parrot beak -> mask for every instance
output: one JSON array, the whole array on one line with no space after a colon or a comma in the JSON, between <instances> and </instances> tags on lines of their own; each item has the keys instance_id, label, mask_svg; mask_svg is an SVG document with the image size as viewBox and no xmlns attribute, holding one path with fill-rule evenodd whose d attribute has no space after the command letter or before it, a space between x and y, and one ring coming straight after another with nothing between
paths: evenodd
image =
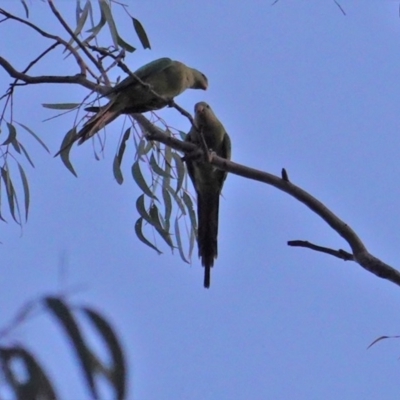
<instances>
[{"instance_id":1,"label":"parrot beak","mask_svg":"<svg viewBox=\"0 0 400 400\"><path fill-rule=\"evenodd\" d=\"M204 113L205 108L203 104L197 104L196 107L195 112L196 114L200 114L200 115Z\"/></svg>"},{"instance_id":2,"label":"parrot beak","mask_svg":"<svg viewBox=\"0 0 400 400\"><path fill-rule=\"evenodd\" d=\"M197 89L207 90L208 86L208 82L206 81L200 81L202 82L198 82L194 84L195 85L191 87Z\"/></svg>"},{"instance_id":3,"label":"parrot beak","mask_svg":"<svg viewBox=\"0 0 400 400\"><path fill-rule=\"evenodd\" d=\"M208 81L207 77L203 74L201 74L203 79L201 80L200 81L200 87L198 88L205 90L209 89L208 88Z\"/></svg>"}]
</instances>

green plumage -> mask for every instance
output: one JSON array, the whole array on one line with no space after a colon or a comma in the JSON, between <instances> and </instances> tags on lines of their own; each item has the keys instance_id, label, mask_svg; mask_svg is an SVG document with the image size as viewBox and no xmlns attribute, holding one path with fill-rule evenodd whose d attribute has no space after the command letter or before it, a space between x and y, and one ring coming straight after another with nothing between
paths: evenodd
<instances>
[{"instance_id":1,"label":"green plumage","mask_svg":"<svg viewBox=\"0 0 400 400\"><path fill-rule=\"evenodd\" d=\"M133 73L144 82L150 85L152 90L164 98L161 99L156 97L149 90L129 76L104 95L111 99L105 106L99 107L90 107L87 109L98 113L89 119L78 134L79 145L85 141L122 114L139 113L161 109L167 105L169 101L189 88L206 90L208 85L207 77L198 70L189 67L178 61L174 61L168 58L160 58L141 67Z\"/></svg>"},{"instance_id":2,"label":"green plumage","mask_svg":"<svg viewBox=\"0 0 400 400\"><path fill-rule=\"evenodd\" d=\"M187 159L186 163L188 172L197 194L198 224L197 240L198 242L199 256L205 269L204 283L204 287L209 288L210 284L210 271L218 254L218 243L217 245L218 230L219 199L227 173L218 169L206 162ZM230 160L231 156L231 142L229 136L221 122L217 118L208 104L204 102L200 102L195 105L195 120L197 125L203 134L207 147L219 156ZM199 132L193 127L186 136L186 141L198 144L200 143Z\"/></svg>"}]
</instances>

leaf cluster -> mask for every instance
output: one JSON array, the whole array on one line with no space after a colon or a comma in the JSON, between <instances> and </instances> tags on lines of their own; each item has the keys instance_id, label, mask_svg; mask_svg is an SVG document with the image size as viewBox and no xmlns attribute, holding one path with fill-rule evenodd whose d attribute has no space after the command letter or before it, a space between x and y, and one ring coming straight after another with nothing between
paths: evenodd
<instances>
[{"instance_id":1,"label":"leaf cluster","mask_svg":"<svg viewBox=\"0 0 400 400\"><path fill-rule=\"evenodd\" d=\"M115 399L126 399L127 376L125 359L122 348L116 334L111 326L101 314L91 308L84 306L72 306L62 297L47 296L35 301L29 302L20 311L12 322L0 332L0 339L3 343L15 330L20 325L44 310L59 325L61 330L68 341L80 369L91 398L100 400L101 396L99 388L99 381L104 379L113 390ZM60 398L50 376L46 371L36 354L22 344L0 344L0 372L1 392L11 392L17 399L32 399L55 400ZM82 316L91 327L91 335L97 335L102 342L109 356L107 360L102 360L89 343L80 323Z\"/></svg>"}]
</instances>

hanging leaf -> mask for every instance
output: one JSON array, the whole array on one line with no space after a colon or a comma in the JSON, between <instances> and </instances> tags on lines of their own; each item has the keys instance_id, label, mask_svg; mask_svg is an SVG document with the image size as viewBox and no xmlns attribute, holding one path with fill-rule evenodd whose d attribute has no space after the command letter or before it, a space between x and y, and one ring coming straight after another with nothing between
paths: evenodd
<instances>
[{"instance_id":1,"label":"hanging leaf","mask_svg":"<svg viewBox=\"0 0 400 400\"><path fill-rule=\"evenodd\" d=\"M139 196L136 202L136 207L139 214L143 219L151 225L153 225L153 222L151 218L146 209L144 199L144 194L143 194Z\"/></svg>"},{"instance_id":2,"label":"hanging leaf","mask_svg":"<svg viewBox=\"0 0 400 400\"><path fill-rule=\"evenodd\" d=\"M77 3L76 10L75 15L76 13L76 23L77 25L73 33L75 37L78 37L82 31L83 28L86 22L88 16L91 11L91 4L89 0L87 0L83 9L82 9L80 5L80 1L78 0ZM72 36L70 40L67 44L72 45L75 40ZM68 52L70 55L70 52L66 47L63 52L64 53Z\"/></svg>"},{"instance_id":3,"label":"hanging leaf","mask_svg":"<svg viewBox=\"0 0 400 400\"><path fill-rule=\"evenodd\" d=\"M191 259L196 239L196 231L192 226L190 230L189 248L189 259Z\"/></svg>"},{"instance_id":4,"label":"hanging leaf","mask_svg":"<svg viewBox=\"0 0 400 400\"><path fill-rule=\"evenodd\" d=\"M85 307L81 309L95 326L107 345L112 357L112 367L110 379L114 387L116 394L116 398L121 400L125 398L126 386L127 381L126 376L126 366L123 352L120 344L113 330L107 321L99 314L93 310Z\"/></svg>"},{"instance_id":5,"label":"hanging leaf","mask_svg":"<svg viewBox=\"0 0 400 400\"><path fill-rule=\"evenodd\" d=\"M121 169L121 165L123 156L126 148L126 142L130 136L131 128L128 128L125 132L121 141L121 143L117 153L114 158L113 166L113 170L114 176L118 183L121 184L123 183L123 177Z\"/></svg>"},{"instance_id":6,"label":"hanging leaf","mask_svg":"<svg viewBox=\"0 0 400 400\"><path fill-rule=\"evenodd\" d=\"M116 26L109 6L105 0L99 0L99 5L109 27L114 46L116 48L118 48L118 34Z\"/></svg>"},{"instance_id":7,"label":"hanging leaf","mask_svg":"<svg viewBox=\"0 0 400 400\"><path fill-rule=\"evenodd\" d=\"M18 207L17 199L16 197L16 193L10 177L9 172L8 170L2 167L1 168L1 176L5 185L7 196L10 212L12 216L12 217L17 224L21 225L21 223L16 217L15 210L16 206Z\"/></svg>"},{"instance_id":8,"label":"hanging leaf","mask_svg":"<svg viewBox=\"0 0 400 400\"><path fill-rule=\"evenodd\" d=\"M131 132L131 128L128 128L124 133L123 138L122 138L120 147L118 151L118 159L120 164L122 163L122 159L126 148L126 143L129 137Z\"/></svg>"},{"instance_id":9,"label":"hanging leaf","mask_svg":"<svg viewBox=\"0 0 400 400\"><path fill-rule=\"evenodd\" d=\"M394 336L382 336L374 340L367 348L368 349L375 344L380 341L386 339L396 339L400 338L399 334Z\"/></svg>"},{"instance_id":10,"label":"hanging leaf","mask_svg":"<svg viewBox=\"0 0 400 400\"><path fill-rule=\"evenodd\" d=\"M168 186L166 188L170 194L171 194L175 201L181 211L183 215L186 215L186 211L184 203L183 203L181 198L180 198L172 187Z\"/></svg>"},{"instance_id":11,"label":"hanging leaf","mask_svg":"<svg viewBox=\"0 0 400 400\"><path fill-rule=\"evenodd\" d=\"M17 133L17 132L14 126L11 124L7 122L7 125L9 133L7 139L0 145L7 145L14 141L16 139Z\"/></svg>"},{"instance_id":12,"label":"hanging leaf","mask_svg":"<svg viewBox=\"0 0 400 400\"><path fill-rule=\"evenodd\" d=\"M170 182L172 178L171 168L172 150L169 146L164 146L164 150L165 170L166 174L163 181L163 187L168 187L170 186Z\"/></svg>"},{"instance_id":13,"label":"hanging leaf","mask_svg":"<svg viewBox=\"0 0 400 400\"><path fill-rule=\"evenodd\" d=\"M100 20L98 24L92 28L87 31L92 33L93 34L89 37L91 38L95 37L101 29L106 23L106 18L100 3L100 10L101 16ZM85 39L88 40L89 40L89 38Z\"/></svg>"},{"instance_id":14,"label":"hanging leaf","mask_svg":"<svg viewBox=\"0 0 400 400\"><path fill-rule=\"evenodd\" d=\"M127 51L131 53L132 53L137 49L131 45L123 40L118 34L117 39L117 41L118 45Z\"/></svg>"},{"instance_id":15,"label":"hanging leaf","mask_svg":"<svg viewBox=\"0 0 400 400\"><path fill-rule=\"evenodd\" d=\"M3 186L1 178L0 180L0 220L4 221L2 222L7 222L5 218L3 217L1 211L2 213L2 196Z\"/></svg>"},{"instance_id":16,"label":"hanging leaf","mask_svg":"<svg viewBox=\"0 0 400 400\"><path fill-rule=\"evenodd\" d=\"M159 255L163 253L149 241L147 240L143 234L142 230L143 218L141 217L136 221L135 226L135 232L139 240L157 252Z\"/></svg>"},{"instance_id":17,"label":"hanging leaf","mask_svg":"<svg viewBox=\"0 0 400 400\"><path fill-rule=\"evenodd\" d=\"M32 167L35 168L35 166L24 146L20 143L19 145L22 152Z\"/></svg>"},{"instance_id":18,"label":"hanging leaf","mask_svg":"<svg viewBox=\"0 0 400 400\"><path fill-rule=\"evenodd\" d=\"M135 31L139 38L144 49L151 49L151 46L147 35L140 21L132 17L132 19Z\"/></svg>"},{"instance_id":19,"label":"hanging leaf","mask_svg":"<svg viewBox=\"0 0 400 400\"><path fill-rule=\"evenodd\" d=\"M32 354L25 349L19 346L5 348L5 347L0 348L0 360L5 379L9 385L14 389L15 398L22 399L57 399L55 391L49 379L43 369ZM13 370L14 361L19 361L23 364L25 372L24 376L15 376L19 373Z\"/></svg>"},{"instance_id":20,"label":"hanging leaf","mask_svg":"<svg viewBox=\"0 0 400 400\"><path fill-rule=\"evenodd\" d=\"M69 156L74 140L77 135L76 134L76 128L73 128L69 131L68 131L63 140L61 144L59 153L62 161L66 167L73 175L77 177L77 174L74 169L70 161Z\"/></svg>"},{"instance_id":21,"label":"hanging leaf","mask_svg":"<svg viewBox=\"0 0 400 400\"><path fill-rule=\"evenodd\" d=\"M61 110L68 110L77 108L82 104L78 103L42 103L42 106L45 108Z\"/></svg>"},{"instance_id":22,"label":"hanging leaf","mask_svg":"<svg viewBox=\"0 0 400 400\"><path fill-rule=\"evenodd\" d=\"M190 196L186 193L188 192L183 192L183 193L182 197L188 211L192 227L196 230L197 230L196 214L195 213L192 200Z\"/></svg>"},{"instance_id":23,"label":"hanging leaf","mask_svg":"<svg viewBox=\"0 0 400 400\"><path fill-rule=\"evenodd\" d=\"M177 176L177 185L175 190L177 192L181 189L183 182L185 174L185 168L180 155L177 153L173 151L172 154L172 158L174 159L175 163L176 170Z\"/></svg>"},{"instance_id":24,"label":"hanging leaf","mask_svg":"<svg viewBox=\"0 0 400 400\"><path fill-rule=\"evenodd\" d=\"M74 35L77 36L80 34L86 22L89 12L89 10L91 6L90 1L86 1L85 5L83 9L77 10L77 22L76 20L77 25L74 32ZM70 45L73 43L74 39L72 38L69 43Z\"/></svg>"},{"instance_id":25,"label":"hanging leaf","mask_svg":"<svg viewBox=\"0 0 400 400\"><path fill-rule=\"evenodd\" d=\"M161 222L160 217L159 211L156 205L153 203L150 208L150 212L149 213L151 218L152 224L159 234L169 246L170 246L172 250L174 246L172 242L171 237L169 232L165 230Z\"/></svg>"},{"instance_id":26,"label":"hanging leaf","mask_svg":"<svg viewBox=\"0 0 400 400\"><path fill-rule=\"evenodd\" d=\"M150 158L150 165L155 173L161 176L162 177L170 178L170 175L158 165L154 156L154 154L153 152Z\"/></svg>"},{"instance_id":27,"label":"hanging leaf","mask_svg":"<svg viewBox=\"0 0 400 400\"><path fill-rule=\"evenodd\" d=\"M165 209L164 218L167 223L167 230L169 230L169 221L171 216L172 210L172 204L171 197L167 189L163 187L162 191L163 199L165 207Z\"/></svg>"},{"instance_id":28,"label":"hanging leaf","mask_svg":"<svg viewBox=\"0 0 400 400\"><path fill-rule=\"evenodd\" d=\"M152 199L157 199L157 197L152 193L143 176L140 167L138 160L137 162L136 160L132 166L132 175L135 181L143 192L149 197L154 198Z\"/></svg>"},{"instance_id":29,"label":"hanging leaf","mask_svg":"<svg viewBox=\"0 0 400 400\"><path fill-rule=\"evenodd\" d=\"M13 146L14 150L20 154L21 154L21 151L20 144L16 138L15 139L11 141L11 145Z\"/></svg>"},{"instance_id":30,"label":"hanging leaf","mask_svg":"<svg viewBox=\"0 0 400 400\"><path fill-rule=\"evenodd\" d=\"M15 122L23 128L35 138L48 153L50 153L50 151L43 141L29 128L21 123ZM20 146L22 147L21 143Z\"/></svg>"},{"instance_id":31,"label":"hanging leaf","mask_svg":"<svg viewBox=\"0 0 400 400\"><path fill-rule=\"evenodd\" d=\"M82 1L80 0L76 0L75 17L77 25L79 20L79 19L82 12L82 8L80 2Z\"/></svg>"},{"instance_id":32,"label":"hanging leaf","mask_svg":"<svg viewBox=\"0 0 400 400\"><path fill-rule=\"evenodd\" d=\"M25 217L25 221L29 220L28 219L28 215L30 200L30 194L28 181L24 171L21 165L18 163L19 172L20 172L21 179L23 186L24 193Z\"/></svg>"},{"instance_id":33,"label":"hanging leaf","mask_svg":"<svg viewBox=\"0 0 400 400\"><path fill-rule=\"evenodd\" d=\"M116 178L117 183L121 185L123 182L123 177L119 162L118 157L119 156L115 155L113 163L113 173L115 180Z\"/></svg>"},{"instance_id":34,"label":"hanging leaf","mask_svg":"<svg viewBox=\"0 0 400 400\"><path fill-rule=\"evenodd\" d=\"M152 147L152 143L148 141L143 138L142 137L137 147L136 153L139 158L146 154L150 151Z\"/></svg>"},{"instance_id":35,"label":"hanging leaf","mask_svg":"<svg viewBox=\"0 0 400 400\"><path fill-rule=\"evenodd\" d=\"M180 232L179 227L178 217L175 220L175 235L178 247L179 253L181 258L184 262L189 263L184 254L182 244Z\"/></svg>"},{"instance_id":36,"label":"hanging leaf","mask_svg":"<svg viewBox=\"0 0 400 400\"><path fill-rule=\"evenodd\" d=\"M87 347L84 341L78 326L74 318L67 305L63 301L58 298L52 297L46 297L44 300L45 305L54 316L61 324L70 340L74 348L88 384L91 390L92 395L96 400L98 397L94 379L94 375L96 371L93 365L91 352Z\"/></svg>"},{"instance_id":37,"label":"hanging leaf","mask_svg":"<svg viewBox=\"0 0 400 400\"><path fill-rule=\"evenodd\" d=\"M29 10L27 5L25 1L26 0L20 0L24 8L26 16L26 18L29 18Z\"/></svg>"}]
</instances>

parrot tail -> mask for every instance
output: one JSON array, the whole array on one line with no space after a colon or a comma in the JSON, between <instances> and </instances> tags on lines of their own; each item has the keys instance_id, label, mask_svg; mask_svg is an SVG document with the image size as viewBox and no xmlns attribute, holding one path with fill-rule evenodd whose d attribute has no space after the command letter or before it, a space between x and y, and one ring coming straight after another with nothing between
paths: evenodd
<instances>
[{"instance_id":1,"label":"parrot tail","mask_svg":"<svg viewBox=\"0 0 400 400\"><path fill-rule=\"evenodd\" d=\"M198 240L199 256L205 269L204 284L205 289L210 287L210 280L211 268L214 264L214 259L217 258L218 252L217 240L218 234L219 193L214 191L210 193L198 193L197 199L198 207Z\"/></svg>"},{"instance_id":2,"label":"parrot tail","mask_svg":"<svg viewBox=\"0 0 400 400\"><path fill-rule=\"evenodd\" d=\"M119 111L110 110L108 106L104 106L107 108L100 109L98 113L88 120L78 134L79 140L78 144L80 145L88 139L96 134L100 130L119 116Z\"/></svg>"}]
</instances>

